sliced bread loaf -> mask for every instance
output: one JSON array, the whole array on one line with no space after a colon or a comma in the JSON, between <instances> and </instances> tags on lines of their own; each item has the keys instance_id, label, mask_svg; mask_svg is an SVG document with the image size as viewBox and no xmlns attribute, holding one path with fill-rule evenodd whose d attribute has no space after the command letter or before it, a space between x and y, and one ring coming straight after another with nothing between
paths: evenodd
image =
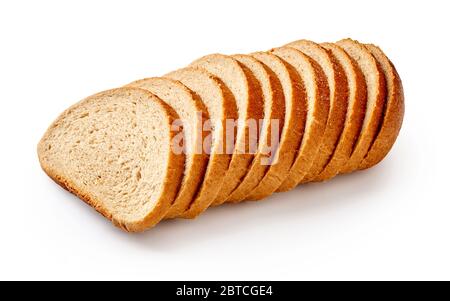
<instances>
[{"instance_id":1,"label":"sliced bread loaf","mask_svg":"<svg viewBox=\"0 0 450 301\"><path fill-rule=\"evenodd\" d=\"M235 59L229 56L218 54L211 54L203 57L191 63L191 67L203 68L217 77L228 87L234 96L238 112L238 120L237 131L235 139L235 148L231 160L228 172L226 173L223 184L213 203L215 205L222 204L239 184L246 174L253 159L256 150L258 139L258 125L259 121L263 116L263 109L261 89L258 82L249 70ZM227 127L228 134L231 134L230 128Z\"/></svg>"},{"instance_id":2,"label":"sliced bread loaf","mask_svg":"<svg viewBox=\"0 0 450 301\"><path fill-rule=\"evenodd\" d=\"M327 122L330 104L329 99L329 90L325 74L320 66L312 59L300 51L291 47L282 47L272 50L271 52L283 59L293 66L301 76L305 86L307 97L307 114L304 135L294 163L290 170L288 175L278 189L278 191L286 191L296 187L311 168L313 161L317 154L322 141Z\"/></svg>"},{"instance_id":3,"label":"sliced bread loaf","mask_svg":"<svg viewBox=\"0 0 450 301\"><path fill-rule=\"evenodd\" d=\"M280 122L280 127L282 130L278 147L275 152L275 156L273 162L269 167L261 181L252 184L256 187L244 198L248 200L258 200L270 195L277 189L287 176L292 165L296 157L298 148L302 139L306 119L307 99L305 88L302 80L299 74L289 63L270 53L264 52L252 53L252 56L258 60L273 72L281 85L282 91L277 97L282 97L282 101L285 105L284 122Z\"/></svg>"},{"instance_id":4,"label":"sliced bread loaf","mask_svg":"<svg viewBox=\"0 0 450 301\"><path fill-rule=\"evenodd\" d=\"M305 40L299 40L285 45L301 51L317 62L325 73L329 89L330 101L330 108L326 128L324 134L324 138L320 146L319 151L311 167L306 176L302 179L302 183L311 181L319 174L323 171L335 150L344 127L344 123L347 110L348 96L347 79L344 70L331 53L319 45L311 41Z\"/></svg>"},{"instance_id":5,"label":"sliced bread loaf","mask_svg":"<svg viewBox=\"0 0 450 301\"><path fill-rule=\"evenodd\" d=\"M182 125L184 134L184 140L179 145L183 144L183 150L186 154L186 161L183 181L175 201L165 218L171 218L178 217L186 211L194 199L196 193L202 182L203 177L205 173L208 161L208 155L203 151L205 138L207 134L203 127L204 122L209 119L208 112L201 99L185 86L178 81L167 78L160 78L156 77L139 80L126 85L130 87L136 87L148 90L170 105L177 113L180 117L178 125Z\"/></svg>"},{"instance_id":6,"label":"sliced bread loaf","mask_svg":"<svg viewBox=\"0 0 450 301\"><path fill-rule=\"evenodd\" d=\"M371 44L365 45L377 61L386 79L386 89L387 91L385 107L381 127L373 143L363 161L359 164L359 169L363 169L371 167L380 162L388 153L392 147L397 137L401 127L405 108L404 103L404 97L402 83L400 77L391 61L387 57L379 47Z\"/></svg>"},{"instance_id":7,"label":"sliced bread loaf","mask_svg":"<svg viewBox=\"0 0 450 301\"><path fill-rule=\"evenodd\" d=\"M335 150L330 160L323 171L316 177L315 181L324 181L330 179L338 174L342 167L346 164L350 157L357 139L360 133L364 118L366 109L366 84L361 70L356 63L341 47L331 43L323 43L322 46L330 51L331 54L342 67L346 75L348 88L348 105L344 128L341 134Z\"/></svg>"},{"instance_id":8,"label":"sliced bread loaf","mask_svg":"<svg viewBox=\"0 0 450 301\"><path fill-rule=\"evenodd\" d=\"M366 47L358 42L350 39L346 39L336 42L338 46L342 47L347 54L355 60L363 73L367 89L366 112L361 131L350 158L346 164L339 173L348 173L357 170L360 164L366 155L377 133L382 120L382 116L385 99L385 79L381 68L377 63L374 57Z\"/></svg>"},{"instance_id":9,"label":"sliced bread loaf","mask_svg":"<svg viewBox=\"0 0 450 301\"><path fill-rule=\"evenodd\" d=\"M208 208L217 195L222 186L226 172L229 166L231 155L226 152L226 124L227 120L234 120L238 118L236 104L234 97L226 86L215 76L203 69L195 68L183 68L170 73L164 76L180 81L199 96L203 101L209 113L210 117L209 124L204 124L210 131L209 137L206 138L211 141L210 158L204 178L194 200L186 211L179 216L189 218L195 217Z\"/></svg>"},{"instance_id":10,"label":"sliced bread loaf","mask_svg":"<svg viewBox=\"0 0 450 301\"><path fill-rule=\"evenodd\" d=\"M46 132L38 145L38 155L43 170L56 182L79 197L117 225L127 231L142 231L154 225L164 217L174 200L182 178L184 167L185 154L175 154L172 150L172 141L179 133L171 131L171 125L178 116L169 106L147 91L134 88L118 88L91 96L76 104L61 114Z\"/></svg>"},{"instance_id":11,"label":"sliced bread loaf","mask_svg":"<svg viewBox=\"0 0 450 301\"><path fill-rule=\"evenodd\" d=\"M261 86L263 101L263 110L264 116L261 126L257 152L255 156L248 172L236 189L232 192L226 201L235 202L242 201L256 186L261 181L270 165L274 163L273 160L279 143L279 139L284 121L285 109L285 103L281 83L271 69L251 56L241 54L232 56L251 71Z\"/></svg>"}]
</instances>

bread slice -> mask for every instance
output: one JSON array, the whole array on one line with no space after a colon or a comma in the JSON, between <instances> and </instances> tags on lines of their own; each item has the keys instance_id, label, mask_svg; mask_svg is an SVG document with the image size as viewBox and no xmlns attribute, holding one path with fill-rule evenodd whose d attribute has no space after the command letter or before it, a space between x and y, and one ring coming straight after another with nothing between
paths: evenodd
<instances>
[{"instance_id":1,"label":"bread slice","mask_svg":"<svg viewBox=\"0 0 450 301\"><path fill-rule=\"evenodd\" d=\"M248 200L258 200L270 195L276 190L287 176L292 165L296 157L298 148L302 139L306 119L307 99L305 88L302 79L296 70L288 63L273 54L264 52L252 53L252 56L261 62L275 74L281 85L282 91L277 97L282 97L282 100L285 104L284 122L279 124L282 130L278 147L273 161L263 178L259 183L253 183L256 187L244 198Z\"/></svg>"},{"instance_id":2,"label":"bread slice","mask_svg":"<svg viewBox=\"0 0 450 301\"><path fill-rule=\"evenodd\" d=\"M373 166L380 162L388 153L392 147L399 133L402 123L405 109L403 89L401 79L392 63L378 46L370 44L365 45L377 61L385 77L387 93L383 119L380 130L377 135L365 158L359 166L359 169L365 169Z\"/></svg>"},{"instance_id":3,"label":"bread slice","mask_svg":"<svg viewBox=\"0 0 450 301\"><path fill-rule=\"evenodd\" d=\"M184 213L192 202L205 174L208 161L208 155L203 150L205 138L207 134L202 125L209 117L207 110L200 98L180 82L171 79L154 77L138 80L127 85L130 87L136 87L148 90L164 101L174 109L180 117L181 123L184 129L184 150L186 157L184 176L182 183L175 201L165 218L174 218L179 216Z\"/></svg>"},{"instance_id":4,"label":"bread slice","mask_svg":"<svg viewBox=\"0 0 450 301\"><path fill-rule=\"evenodd\" d=\"M38 145L38 155L43 170L56 182L79 197L118 226L127 231L142 231L156 224L165 216L174 200L182 178L185 155L172 152L172 141L180 133L171 130L171 125L178 116L169 106L147 91L134 88L120 88L99 93L85 99L63 112L49 128Z\"/></svg>"},{"instance_id":5,"label":"bread slice","mask_svg":"<svg viewBox=\"0 0 450 301\"><path fill-rule=\"evenodd\" d=\"M313 181L324 181L330 179L338 174L342 167L344 167L351 155L356 142L359 136L366 110L366 85L363 73L356 63L341 47L331 43L323 43L320 45L330 51L331 55L335 58L337 63L341 65L346 75L348 90L348 105L344 128L341 134L334 152L331 158L324 169Z\"/></svg>"},{"instance_id":6,"label":"bread slice","mask_svg":"<svg viewBox=\"0 0 450 301\"><path fill-rule=\"evenodd\" d=\"M317 62L325 73L329 89L330 101L330 108L324 136L317 155L310 169L305 177L300 181L303 183L311 181L319 174L323 171L335 150L344 127L344 123L347 110L348 96L347 79L344 70L331 53L319 45L311 41L305 40L298 40L285 45L299 50L307 55Z\"/></svg>"},{"instance_id":7,"label":"bread slice","mask_svg":"<svg viewBox=\"0 0 450 301\"><path fill-rule=\"evenodd\" d=\"M210 158L204 178L194 200L186 211L179 216L186 218L193 218L208 208L217 195L222 186L225 174L228 169L231 158L231 154L226 153L226 124L227 120L234 120L238 118L236 103L233 96L227 87L216 77L210 73L202 69L194 68L185 68L171 72L165 76L179 81L199 96L203 101L210 115L210 121L207 127L210 131L208 139L211 141Z\"/></svg>"},{"instance_id":8,"label":"bread slice","mask_svg":"<svg viewBox=\"0 0 450 301\"><path fill-rule=\"evenodd\" d=\"M238 186L226 200L230 202L238 202L243 200L256 186L263 178L266 172L273 160L277 149L284 121L285 109L285 102L281 84L274 72L251 56L240 54L231 56L238 61L252 72L262 89L264 117L262 121L261 134L259 138L257 151L249 170Z\"/></svg>"},{"instance_id":9,"label":"bread slice","mask_svg":"<svg viewBox=\"0 0 450 301\"><path fill-rule=\"evenodd\" d=\"M257 81L249 70L232 57L220 54L212 54L203 57L191 63L191 67L203 68L217 77L228 87L234 96L238 110L238 126L235 141L235 147L228 171L225 176L223 184L213 203L215 205L222 204L239 184L246 174L253 159L258 140L258 121L263 118L263 109L261 89ZM252 122L256 124L256 129L249 126Z\"/></svg>"},{"instance_id":10,"label":"bread slice","mask_svg":"<svg viewBox=\"0 0 450 301\"><path fill-rule=\"evenodd\" d=\"M367 90L366 112L361 131L351 156L346 165L341 169L340 173L348 173L357 170L360 164L366 155L377 133L382 120L382 116L385 99L385 79L382 71L375 59L366 47L358 42L350 39L345 39L335 43L342 47L347 54L355 60L363 73L365 79Z\"/></svg>"},{"instance_id":11,"label":"bread slice","mask_svg":"<svg viewBox=\"0 0 450 301\"><path fill-rule=\"evenodd\" d=\"M304 135L294 163L290 170L289 174L280 186L277 191L286 191L296 187L311 168L313 161L317 154L323 138L328 116L330 104L329 97L329 90L326 77L322 69L316 62L299 50L289 47L283 47L272 50L271 52L285 60L297 70L304 82L307 96L307 115Z\"/></svg>"}]
</instances>

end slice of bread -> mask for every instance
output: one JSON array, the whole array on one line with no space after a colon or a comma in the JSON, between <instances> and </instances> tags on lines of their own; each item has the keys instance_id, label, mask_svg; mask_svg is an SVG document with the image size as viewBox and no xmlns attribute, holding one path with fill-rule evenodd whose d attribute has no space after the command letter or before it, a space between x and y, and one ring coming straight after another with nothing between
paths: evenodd
<instances>
[{"instance_id":1,"label":"end slice of bread","mask_svg":"<svg viewBox=\"0 0 450 301\"><path fill-rule=\"evenodd\" d=\"M342 168L346 165L351 155L361 130L366 110L366 98L367 94L366 89L366 85L362 71L354 60L339 46L333 43L323 43L322 46L330 51L333 56L342 67L346 75L348 88L348 105L344 128L341 134L335 150L331 158L324 169L313 181L324 181L332 178L337 175Z\"/></svg>"},{"instance_id":2,"label":"end slice of bread","mask_svg":"<svg viewBox=\"0 0 450 301\"><path fill-rule=\"evenodd\" d=\"M322 142L327 122L330 104L329 99L329 90L326 77L320 66L313 60L302 52L291 47L282 47L272 50L272 53L282 58L294 67L300 75L304 83L307 96L307 114L304 134L294 163L290 170L289 174L280 186L277 191L286 191L295 187L299 184L310 169L314 160L318 154L319 148Z\"/></svg>"},{"instance_id":3,"label":"end slice of bread","mask_svg":"<svg viewBox=\"0 0 450 301\"><path fill-rule=\"evenodd\" d=\"M386 87L387 91L385 107L381 127L373 143L364 159L359 165L359 169L364 169L372 167L378 163L388 154L396 140L402 125L405 108L404 101L404 96L402 84L400 77L391 61L387 57L379 47L371 44L366 44L367 47L377 61L386 79Z\"/></svg>"},{"instance_id":4,"label":"end slice of bread","mask_svg":"<svg viewBox=\"0 0 450 301\"><path fill-rule=\"evenodd\" d=\"M313 42L306 40L298 40L285 45L300 50L317 62L325 73L329 89L330 99L330 108L323 140L316 158L306 176L302 179L302 183L312 181L318 174L322 172L329 161L336 148L339 139L344 128L344 124L347 110L348 96L347 80L346 75L342 67L328 50Z\"/></svg>"},{"instance_id":5,"label":"end slice of bread","mask_svg":"<svg viewBox=\"0 0 450 301\"><path fill-rule=\"evenodd\" d=\"M173 152L173 139L182 132L172 131L171 125L178 117L175 111L150 92L135 88L120 88L99 93L85 99L71 107L60 115L43 136L38 145L38 155L43 170L60 185L79 197L118 226L127 231L142 231L156 224L165 216L173 202L182 179L185 156Z\"/></svg>"},{"instance_id":6,"label":"end slice of bread","mask_svg":"<svg viewBox=\"0 0 450 301\"><path fill-rule=\"evenodd\" d=\"M207 134L203 125L205 121L209 119L209 115L205 106L200 98L180 82L172 79L166 78L155 77L138 80L127 85L127 86L145 89L154 94L168 104L176 111L180 118L178 126L182 126L184 134L184 141L180 142L186 155L186 159L184 177L176 199L173 205L165 218L174 218L179 216L187 210L194 199L196 193L202 182L205 173L209 158L207 153L203 151L205 138Z\"/></svg>"},{"instance_id":7,"label":"end slice of bread","mask_svg":"<svg viewBox=\"0 0 450 301\"><path fill-rule=\"evenodd\" d=\"M263 116L263 109L261 91L259 84L252 74L246 67L230 56L219 54L212 54L203 57L191 63L191 67L203 68L217 77L227 86L232 93L235 99L238 112L238 120L237 131L235 139L235 146L228 171L225 176L223 184L212 205L218 205L222 204L239 184L246 174L253 160L258 141L258 132L259 134L258 122ZM256 129L248 126L256 121ZM227 132L231 133L230 128L227 126Z\"/></svg>"},{"instance_id":8,"label":"end slice of bread","mask_svg":"<svg viewBox=\"0 0 450 301\"><path fill-rule=\"evenodd\" d=\"M356 61L362 72L366 83L367 91L366 112L361 131L351 156L345 167L341 169L340 173L348 173L357 170L373 142L381 124L386 92L385 79L381 68L369 50L362 44L356 41L349 39L345 39L335 43L339 46L343 48L346 53Z\"/></svg>"},{"instance_id":9,"label":"end slice of bread","mask_svg":"<svg viewBox=\"0 0 450 301\"><path fill-rule=\"evenodd\" d=\"M234 97L226 86L215 76L203 69L187 67L172 72L164 76L180 81L186 86L200 97L208 110L210 116L210 120L207 127L210 132L207 138L212 143L209 152L210 156L206 172L195 198L186 211L179 216L186 218L191 218L195 217L207 209L216 197L223 184L224 177L229 167L231 155L226 152L226 142L227 138L226 125L227 120L236 120L238 117L236 104Z\"/></svg>"}]
</instances>

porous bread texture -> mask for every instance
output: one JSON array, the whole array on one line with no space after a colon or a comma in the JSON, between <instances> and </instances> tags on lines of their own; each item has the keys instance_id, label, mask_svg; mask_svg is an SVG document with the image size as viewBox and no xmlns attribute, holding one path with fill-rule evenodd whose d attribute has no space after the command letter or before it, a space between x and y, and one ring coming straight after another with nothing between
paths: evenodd
<instances>
[{"instance_id":1,"label":"porous bread texture","mask_svg":"<svg viewBox=\"0 0 450 301\"><path fill-rule=\"evenodd\" d=\"M375 59L368 49L362 44L356 41L349 39L345 39L335 43L343 48L346 53L356 61L362 72L366 83L367 91L366 112L361 131L351 156L346 165L341 169L340 173L348 173L357 170L373 142L381 124L386 92L385 88L385 79L381 68L377 63Z\"/></svg>"},{"instance_id":2,"label":"porous bread texture","mask_svg":"<svg viewBox=\"0 0 450 301\"><path fill-rule=\"evenodd\" d=\"M265 52L259 52L250 54L272 71L278 79L282 88L282 92L276 97L282 97L285 104L285 109L284 120L279 144L275 154L274 161L276 164L270 165L262 180L258 183L254 183L255 187L245 198L247 200L259 200L270 195L277 189L287 176L292 165L296 157L298 148L302 139L306 119L307 99L305 88L302 80L299 74L290 64L273 54Z\"/></svg>"},{"instance_id":3,"label":"porous bread texture","mask_svg":"<svg viewBox=\"0 0 450 301\"><path fill-rule=\"evenodd\" d=\"M329 89L330 101L330 108L323 139L318 152L309 171L301 182L303 183L311 181L317 177L325 168L335 150L344 127L348 101L348 94L347 79L344 70L331 53L319 45L311 41L305 40L298 40L285 45L301 51L319 64L326 76Z\"/></svg>"},{"instance_id":4,"label":"porous bread texture","mask_svg":"<svg viewBox=\"0 0 450 301\"><path fill-rule=\"evenodd\" d=\"M378 163L388 154L396 140L402 125L405 108L404 101L404 96L402 83L400 77L391 61L387 57L380 48L372 44L366 44L366 46L378 63L385 77L387 94L386 95L385 108L383 114L383 120L379 131L373 143L364 159L357 168L362 169L370 168Z\"/></svg>"},{"instance_id":5,"label":"porous bread texture","mask_svg":"<svg viewBox=\"0 0 450 301\"><path fill-rule=\"evenodd\" d=\"M335 150L330 160L323 171L313 181L324 181L332 178L338 174L342 167L346 164L350 157L361 130L366 110L366 84L361 70L356 63L341 47L331 43L321 43L322 47L328 49L336 60L342 67L346 75L348 90L348 107L344 127Z\"/></svg>"},{"instance_id":6,"label":"porous bread texture","mask_svg":"<svg viewBox=\"0 0 450 301\"><path fill-rule=\"evenodd\" d=\"M199 96L205 105L210 115L210 122L205 126L210 132L207 138L211 141L210 157L206 171L200 187L193 201L185 212L179 217L190 218L195 217L207 209L221 188L232 156L226 152L226 120L234 120L238 118L236 103L234 97L226 86L215 76L203 69L187 67L172 72L164 76L179 81Z\"/></svg>"},{"instance_id":7,"label":"porous bread texture","mask_svg":"<svg viewBox=\"0 0 450 301\"><path fill-rule=\"evenodd\" d=\"M235 99L238 112L238 126L235 141L235 147L228 170L226 174L221 188L212 205L218 205L222 204L239 184L244 176L245 176L254 157L253 147L256 151L259 129L250 133L252 128L247 124L248 121L253 122L258 126L258 120L263 118L261 88L257 81L248 69L232 57L220 54L212 54L203 57L191 63L191 67L203 68L217 77L230 89ZM228 132L231 129L227 128Z\"/></svg>"},{"instance_id":8,"label":"porous bread texture","mask_svg":"<svg viewBox=\"0 0 450 301\"><path fill-rule=\"evenodd\" d=\"M186 158L184 175L182 183L175 201L165 218L173 218L178 217L186 211L192 202L204 176L208 162L208 154L203 150L205 139L208 133L204 130L203 123L210 118L207 110L201 99L179 81L167 78L154 77L138 80L127 85L131 87L136 87L148 90L157 96L173 108L180 117L179 123L172 126L178 126L182 125L184 134L184 141L178 141L179 145L185 146L184 149L179 148L186 153Z\"/></svg>"},{"instance_id":9,"label":"porous bread texture","mask_svg":"<svg viewBox=\"0 0 450 301\"><path fill-rule=\"evenodd\" d=\"M303 137L298 150L297 156L290 170L288 175L280 186L276 191L286 191L296 187L311 168L313 161L317 154L323 138L327 122L330 103L329 100L329 90L326 77L320 66L313 60L302 52L291 47L282 47L272 50L272 53L282 58L294 67L300 75L304 83L307 96L307 112L306 123Z\"/></svg>"},{"instance_id":10,"label":"porous bread texture","mask_svg":"<svg viewBox=\"0 0 450 301\"><path fill-rule=\"evenodd\" d=\"M183 174L184 155L172 152L172 139L180 133L171 130L171 123L179 117L169 106L147 91L134 88L120 88L99 93L85 99L71 107L61 114L46 132L38 145L38 155L43 170L60 185L79 197L118 226L127 231L138 232L151 227L160 221L168 211L174 200Z\"/></svg>"},{"instance_id":11,"label":"porous bread texture","mask_svg":"<svg viewBox=\"0 0 450 301\"><path fill-rule=\"evenodd\" d=\"M271 164L278 164L275 160L275 154L278 147L281 131L283 127L285 111L285 102L281 84L279 80L272 70L251 56L240 54L232 56L251 71L262 89L263 107L263 117L258 144L257 152L249 169L246 175L238 186L227 199L228 202L238 202L243 200L256 186L263 178L267 170Z\"/></svg>"}]
</instances>

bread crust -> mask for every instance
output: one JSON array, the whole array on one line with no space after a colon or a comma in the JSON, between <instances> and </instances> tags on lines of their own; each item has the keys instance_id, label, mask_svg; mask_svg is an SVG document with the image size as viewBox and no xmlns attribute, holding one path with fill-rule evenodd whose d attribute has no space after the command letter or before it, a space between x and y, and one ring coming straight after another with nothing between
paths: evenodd
<instances>
[{"instance_id":1,"label":"bread crust","mask_svg":"<svg viewBox=\"0 0 450 301\"><path fill-rule=\"evenodd\" d=\"M318 152L323 139L329 112L329 89L325 75L320 66L312 59L295 48L287 47L282 47L273 50L273 53L284 58L283 52L289 51L291 53L296 55L296 59L301 60L310 66L311 74L314 78L314 95L310 95L314 101L311 107L307 108L313 112L310 121L306 120L307 124L303 138L298 150L297 156L286 178L277 190L278 192L287 191L296 187L301 181L310 169L314 160ZM310 122L310 126L308 128L308 122ZM299 74L303 71L298 70Z\"/></svg>"},{"instance_id":2,"label":"bread crust","mask_svg":"<svg viewBox=\"0 0 450 301\"><path fill-rule=\"evenodd\" d=\"M173 131L170 127L173 121L179 118L175 111L156 96L145 90L137 88L123 87L101 92L86 98L75 104L63 112L52 124L48 129L38 144L37 151L40 164L45 173L53 180L62 187L77 196L87 204L94 208L98 212L111 221L116 226L128 232L141 232L156 225L166 214L170 208L174 200L182 179L185 158L184 154L176 154L170 151L168 161L168 167L165 175L159 200L152 210L141 220L130 223L117 218L105 207L101 201L94 198L86 191L79 187L69 179L64 177L47 162L43 159L45 141L49 136L53 128L75 108L81 105L86 101L97 98L100 98L106 95L111 95L117 92L128 91L131 93L138 93L146 95L149 99L149 101L153 101L158 104L164 113L166 118L169 130L170 140L178 134L178 131Z\"/></svg>"},{"instance_id":3,"label":"bread crust","mask_svg":"<svg viewBox=\"0 0 450 301\"><path fill-rule=\"evenodd\" d=\"M220 54L212 54L201 58L193 62L190 66L203 68L214 74L211 70L208 70L208 64L212 61L228 64L233 64L236 69L240 71L240 80L244 80L246 105L243 111L237 107L240 121L255 120L259 120L263 118L262 105L261 88L259 84L252 74L247 68L232 57ZM239 184L244 176L245 176L255 155L249 152L249 128L246 126L238 132L235 150L232 156L228 170L226 174L221 188L212 205L219 205L225 202L228 197ZM215 75L226 84L225 80L218 74ZM244 150L244 153L238 150L240 149ZM232 91L231 87L227 87ZM234 95L235 98L239 96Z\"/></svg>"},{"instance_id":4,"label":"bread crust","mask_svg":"<svg viewBox=\"0 0 450 301\"><path fill-rule=\"evenodd\" d=\"M370 87L367 85L372 85L367 77L365 78L368 94L370 88L374 89L375 97L374 95L373 106L367 103L365 118L362 129L354 148L350 158L346 164L341 170L340 173L349 173L358 169L360 164L366 155L375 138L382 120L386 93L385 80L383 72L373 56L365 46L357 41L349 39L345 39L335 43L340 46L352 57L353 57L350 52L346 50L346 47L353 47L358 49L361 53L365 54L366 64L370 65L371 71L371 75L375 77L375 87ZM359 62L354 58L360 67L364 75L364 71ZM372 115L368 116L369 110L372 110Z\"/></svg>"},{"instance_id":5,"label":"bread crust","mask_svg":"<svg viewBox=\"0 0 450 301\"><path fill-rule=\"evenodd\" d=\"M328 83L330 99L330 107L326 126L323 139L318 152L307 175L301 181L301 183L310 182L322 172L329 161L336 148L340 136L344 128L346 114L347 110L348 98L347 78L342 67L332 53L314 42L306 40L298 40L285 45L291 47L303 52L312 59L317 62L324 72Z\"/></svg>"},{"instance_id":6,"label":"bread crust","mask_svg":"<svg viewBox=\"0 0 450 301\"><path fill-rule=\"evenodd\" d=\"M211 152L207 168L203 179L194 199L191 203L186 211L179 215L179 217L186 218L194 218L200 214L209 207L217 195L223 184L224 177L229 167L231 159L231 154L224 153L222 148L215 152ZM220 79L203 69L188 67L170 73L164 76L172 78L180 81L189 87L189 86L183 79L183 73L207 77L212 85L221 92L221 99L216 100L221 107L222 116L220 116L221 128L222 145L225 146L223 142L226 141L226 119L237 119L238 115L235 100L233 95ZM216 146L212 144L211 149L214 151Z\"/></svg>"},{"instance_id":7,"label":"bread crust","mask_svg":"<svg viewBox=\"0 0 450 301\"><path fill-rule=\"evenodd\" d=\"M286 82L281 82L281 74L277 75L277 70L273 67L272 71L278 76L283 88L282 94L285 102L285 117L279 145L276 151L275 158L276 163L270 166L260 183L244 198L247 200L259 200L274 193L287 176L297 154L297 150L299 146L303 136L306 118L306 91L302 80L296 69L279 57L271 53L258 52L251 55L270 68L272 64L276 64L280 70L278 72L283 72L287 79ZM288 89L291 95L284 95Z\"/></svg>"},{"instance_id":8,"label":"bread crust","mask_svg":"<svg viewBox=\"0 0 450 301\"><path fill-rule=\"evenodd\" d=\"M395 142L401 128L405 111L404 96L402 82L398 73L392 62L387 57L379 47L372 44L366 44L366 46L378 62L385 76L387 89L386 102L383 116L383 120L379 131L373 143L364 159L360 164L358 169L367 169L377 164L388 154Z\"/></svg>"},{"instance_id":9,"label":"bread crust","mask_svg":"<svg viewBox=\"0 0 450 301\"><path fill-rule=\"evenodd\" d=\"M343 67L345 63L345 68L343 68L346 73L349 94L348 105L344 128L340 136L338 143L332 156L324 169L313 181L323 181L331 179L338 174L341 169L345 166L351 155L358 137L360 133L364 118L366 109L366 85L362 71L354 60L338 45L331 43L322 43L321 45L330 51L336 60L339 55Z\"/></svg>"},{"instance_id":10,"label":"bread crust","mask_svg":"<svg viewBox=\"0 0 450 301\"><path fill-rule=\"evenodd\" d=\"M271 143L272 131L272 120L276 120L279 122L279 133L284 123L285 107L283 91L280 82L272 70L251 56L239 54L231 56L236 59L242 64L246 66L251 72L252 68L251 64L259 66L260 71L262 76L268 85L263 97L264 103L264 119L263 128L260 129L261 135L258 142L258 150L246 175L242 180L238 187L233 191L227 199L228 202L240 202L256 187L263 178L270 165L264 165L262 160L266 159L270 156L263 149ZM278 138L281 134L280 132Z\"/></svg>"},{"instance_id":11,"label":"bread crust","mask_svg":"<svg viewBox=\"0 0 450 301\"><path fill-rule=\"evenodd\" d=\"M176 198L165 218L176 218L183 214L189 207L192 202L206 172L209 156L204 151L198 152L195 151L191 154L187 154L185 168L184 177ZM138 80L126 85L133 87L138 87L146 89L145 85L155 82L168 85L168 89L177 89L184 92L187 97L187 99L193 107L196 113L200 113L202 122L200 131L194 130L194 145L202 145L207 133L204 129L203 123L209 119L209 114L204 104L200 98L188 88L180 82L169 78L148 78L144 79ZM170 101L161 96L159 98L161 99L173 108L170 104ZM188 158L191 157L191 162L190 166L187 166ZM149 91L156 95L151 89ZM181 113L177 112L180 117L181 117Z\"/></svg>"}]
</instances>

